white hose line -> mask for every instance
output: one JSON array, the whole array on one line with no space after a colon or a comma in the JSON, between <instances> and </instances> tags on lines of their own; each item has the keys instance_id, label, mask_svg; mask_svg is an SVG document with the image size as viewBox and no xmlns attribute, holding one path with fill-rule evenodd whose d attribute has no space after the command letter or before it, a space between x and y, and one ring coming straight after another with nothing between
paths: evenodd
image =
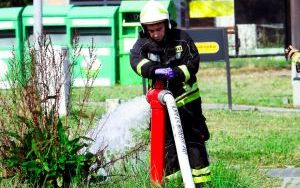
<instances>
[{"instance_id":1,"label":"white hose line","mask_svg":"<svg viewBox=\"0 0 300 188\"><path fill-rule=\"evenodd\" d=\"M189 161L186 145L184 137L183 131L179 114L176 104L175 100L171 92L167 90L164 90L159 93L159 99L161 103L166 105L168 111L172 129L174 139L176 147L177 154L180 168L185 188L195 188L195 184L194 184Z\"/></svg>"}]
</instances>

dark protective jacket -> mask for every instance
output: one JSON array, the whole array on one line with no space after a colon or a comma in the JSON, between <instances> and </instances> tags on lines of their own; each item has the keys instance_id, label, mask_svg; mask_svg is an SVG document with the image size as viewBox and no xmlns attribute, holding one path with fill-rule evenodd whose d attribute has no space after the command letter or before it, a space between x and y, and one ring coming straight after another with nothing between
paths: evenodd
<instances>
[{"instance_id":1,"label":"dark protective jacket","mask_svg":"<svg viewBox=\"0 0 300 188\"><path fill-rule=\"evenodd\" d=\"M192 40L184 31L176 29L167 30L167 34L163 42L158 43L153 40L141 31L139 38L131 51L131 65L134 71L142 77L152 79L154 85L156 79L154 73L155 69L159 68L168 67L173 68L178 76L174 79L168 82L168 88L173 94L176 99L177 105L180 106L189 101L184 101L188 97L194 99L200 97L196 83L196 74L199 68L199 64L200 58L197 49Z\"/></svg>"},{"instance_id":2,"label":"dark protective jacket","mask_svg":"<svg viewBox=\"0 0 300 188\"><path fill-rule=\"evenodd\" d=\"M198 51L192 40L185 31L177 29L167 29L165 37L163 41L158 43L152 40L148 35L141 31L137 41L131 50L131 65L134 71L141 76L152 80L152 87L155 83L157 78L154 73L157 68L171 67L176 73L177 77L169 81L164 80L167 89L171 91L176 101L181 120L190 160L191 166L196 169L207 167L209 164L205 146L204 143L209 137L209 133L205 122L205 118L202 113L201 104L201 99L197 83L196 74L199 68L199 62L200 60ZM172 130L168 119L167 117L166 136L166 175L170 174L179 169L174 141L172 134Z\"/></svg>"}]
</instances>

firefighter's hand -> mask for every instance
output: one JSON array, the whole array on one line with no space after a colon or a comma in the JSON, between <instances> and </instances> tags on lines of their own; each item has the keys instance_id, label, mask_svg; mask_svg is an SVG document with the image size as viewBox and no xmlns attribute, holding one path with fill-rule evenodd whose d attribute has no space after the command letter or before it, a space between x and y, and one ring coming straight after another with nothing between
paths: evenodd
<instances>
[{"instance_id":1,"label":"firefighter's hand","mask_svg":"<svg viewBox=\"0 0 300 188\"><path fill-rule=\"evenodd\" d=\"M288 45L290 46L286 49L285 50L285 54L287 58L291 59L295 52L298 52L298 50L291 45Z\"/></svg>"},{"instance_id":2,"label":"firefighter's hand","mask_svg":"<svg viewBox=\"0 0 300 188\"><path fill-rule=\"evenodd\" d=\"M155 70L155 75L161 78L165 79L170 80L176 77L176 73L172 68L168 67L169 68L159 68Z\"/></svg>"}]
</instances>

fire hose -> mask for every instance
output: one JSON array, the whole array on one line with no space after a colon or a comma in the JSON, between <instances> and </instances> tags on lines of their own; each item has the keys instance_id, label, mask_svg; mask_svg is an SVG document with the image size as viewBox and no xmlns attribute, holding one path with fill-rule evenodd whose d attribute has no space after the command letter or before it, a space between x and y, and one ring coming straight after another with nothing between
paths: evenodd
<instances>
[{"instance_id":1,"label":"fire hose","mask_svg":"<svg viewBox=\"0 0 300 188\"><path fill-rule=\"evenodd\" d=\"M180 118L176 104L175 100L171 92L167 90L163 90L163 87L159 87L149 91L147 95L148 102L150 103L152 111L151 128L150 168L150 177L152 182L158 184L162 184L163 178L164 156L164 135L165 111L164 112L165 107L162 105L166 105L168 112L171 124L174 139L177 153L178 159L183 181L186 188L195 188L195 185L193 181L187 150Z\"/></svg>"}]
</instances>

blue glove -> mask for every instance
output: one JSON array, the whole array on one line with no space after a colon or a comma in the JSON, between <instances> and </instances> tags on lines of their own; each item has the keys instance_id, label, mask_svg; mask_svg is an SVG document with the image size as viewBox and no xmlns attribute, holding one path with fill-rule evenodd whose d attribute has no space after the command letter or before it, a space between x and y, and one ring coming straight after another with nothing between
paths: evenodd
<instances>
[{"instance_id":1,"label":"blue glove","mask_svg":"<svg viewBox=\"0 0 300 188\"><path fill-rule=\"evenodd\" d=\"M164 79L170 80L176 77L176 73L172 68L168 67L169 68L159 68L155 70L155 75L156 75Z\"/></svg>"}]
</instances>

